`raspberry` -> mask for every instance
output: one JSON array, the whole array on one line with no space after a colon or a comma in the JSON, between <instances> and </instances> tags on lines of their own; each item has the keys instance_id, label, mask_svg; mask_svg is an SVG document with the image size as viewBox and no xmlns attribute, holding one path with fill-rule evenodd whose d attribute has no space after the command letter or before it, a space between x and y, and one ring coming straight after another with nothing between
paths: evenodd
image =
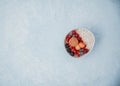
<instances>
[{"instance_id":1,"label":"raspberry","mask_svg":"<svg viewBox=\"0 0 120 86\"><path fill-rule=\"evenodd\" d=\"M76 53L77 58L78 57L80 57L80 54L78 50Z\"/></svg>"},{"instance_id":2,"label":"raspberry","mask_svg":"<svg viewBox=\"0 0 120 86\"><path fill-rule=\"evenodd\" d=\"M77 38L79 37L79 34L78 35L77 33L73 35Z\"/></svg>"},{"instance_id":3,"label":"raspberry","mask_svg":"<svg viewBox=\"0 0 120 86\"><path fill-rule=\"evenodd\" d=\"M84 54L88 53L89 50L85 48L83 52L84 52Z\"/></svg>"},{"instance_id":4,"label":"raspberry","mask_svg":"<svg viewBox=\"0 0 120 86\"><path fill-rule=\"evenodd\" d=\"M72 35L75 35L76 33L76 31L74 29L72 32Z\"/></svg>"},{"instance_id":5,"label":"raspberry","mask_svg":"<svg viewBox=\"0 0 120 86\"><path fill-rule=\"evenodd\" d=\"M82 42L82 38L81 37L77 37L78 41L81 42Z\"/></svg>"},{"instance_id":6,"label":"raspberry","mask_svg":"<svg viewBox=\"0 0 120 86\"><path fill-rule=\"evenodd\" d=\"M73 54L76 54L76 50L75 47L71 47L71 51L75 53Z\"/></svg>"},{"instance_id":7,"label":"raspberry","mask_svg":"<svg viewBox=\"0 0 120 86\"><path fill-rule=\"evenodd\" d=\"M72 36L68 35L66 37L66 42L70 42L69 41L71 37Z\"/></svg>"}]
</instances>

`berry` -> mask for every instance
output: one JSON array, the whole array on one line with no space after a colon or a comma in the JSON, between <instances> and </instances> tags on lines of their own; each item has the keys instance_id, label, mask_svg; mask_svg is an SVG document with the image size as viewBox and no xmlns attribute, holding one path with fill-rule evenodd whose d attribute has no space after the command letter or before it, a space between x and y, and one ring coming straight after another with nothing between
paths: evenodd
<instances>
[{"instance_id":1,"label":"berry","mask_svg":"<svg viewBox=\"0 0 120 86\"><path fill-rule=\"evenodd\" d=\"M72 35L75 35L76 33L76 31L74 29L72 32Z\"/></svg>"},{"instance_id":2,"label":"berry","mask_svg":"<svg viewBox=\"0 0 120 86\"><path fill-rule=\"evenodd\" d=\"M81 47L80 52L84 51L83 47L82 49Z\"/></svg>"},{"instance_id":3,"label":"berry","mask_svg":"<svg viewBox=\"0 0 120 86\"><path fill-rule=\"evenodd\" d=\"M74 56L74 52L71 52L70 55L73 56Z\"/></svg>"},{"instance_id":4,"label":"berry","mask_svg":"<svg viewBox=\"0 0 120 86\"><path fill-rule=\"evenodd\" d=\"M66 42L70 42L69 41L71 37L72 36L68 35L66 37Z\"/></svg>"},{"instance_id":5,"label":"berry","mask_svg":"<svg viewBox=\"0 0 120 86\"><path fill-rule=\"evenodd\" d=\"M74 52L71 51L69 44L65 44L66 49L68 53L72 56L74 56Z\"/></svg>"},{"instance_id":6,"label":"berry","mask_svg":"<svg viewBox=\"0 0 120 86\"><path fill-rule=\"evenodd\" d=\"M77 50L76 51L75 47L71 47L71 51L74 52L75 55Z\"/></svg>"},{"instance_id":7,"label":"berry","mask_svg":"<svg viewBox=\"0 0 120 86\"><path fill-rule=\"evenodd\" d=\"M77 58L78 57L80 57L80 54L78 50L76 53Z\"/></svg>"},{"instance_id":8,"label":"berry","mask_svg":"<svg viewBox=\"0 0 120 86\"><path fill-rule=\"evenodd\" d=\"M77 33L73 35L76 37L77 39L79 36Z\"/></svg>"},{"instance_id":9,"label":"berry","mask_svg":"<svg viewBox=\"0 0 120 86\"><path fill-rule=\"evenodd\" d=\"M66 43L65 46L65 48L69 48L70 47L69 44Z\"/></svg>"},{"instance_id":10,"label":"berry","mask_svg":"<svg viewBox=\"0 0 120 86\"><path fill-rule=\"evenodd\" d=\"M70 48L66 48L67 52L70 53L71 53L71 49Z\"/></svg>"},{"instance_id":11,"label":"berry","mask_svg":"<svg viewBox=\"0 0 120 86\"><path fill-rule=\"evenodd\" d=\"M82 38L81 37L77 37L78 41L81 42L82 42Z\"/></svg>"},{"instance_id":12,"label":"berry","mask_svg":"<svg viewBox=\"0 0 120 86\"><path fill-rule=\"evenodd\" d=\"M84 54L88 53L89 50L85 48L83 52L84 52Z\"/></svg>"}]
</instances>

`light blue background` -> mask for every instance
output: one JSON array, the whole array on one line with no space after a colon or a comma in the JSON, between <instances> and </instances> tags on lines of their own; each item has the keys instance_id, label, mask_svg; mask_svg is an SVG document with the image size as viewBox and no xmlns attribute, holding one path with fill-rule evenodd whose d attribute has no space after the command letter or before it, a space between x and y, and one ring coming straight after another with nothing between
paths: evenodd
<instances>
[{"instance_id":1,"label":"light blue background","mask_svg":"<svg viewBox=\"0 0 120 86\"><path fill-rule=\"evenodd\" d=\"M119 0L0 0L0 86L120 86L120 28L120 4ZM77 59L73 58L67 54L64 48L64 38L67 33L71 30L75 28L80 28L82 27L86 27L94 33L96 40L95 45L91 53L81 58Z\"/></svg>"}]
</instances>

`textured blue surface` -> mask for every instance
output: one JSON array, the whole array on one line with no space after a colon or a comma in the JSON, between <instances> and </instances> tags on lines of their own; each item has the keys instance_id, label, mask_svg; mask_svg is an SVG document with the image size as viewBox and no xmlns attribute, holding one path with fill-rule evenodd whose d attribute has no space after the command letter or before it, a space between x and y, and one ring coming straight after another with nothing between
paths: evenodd
<instances>
[{"instance_id":1,"label":"textured blue surface","mask_svg":"<svg viewBox=\"0 0 120 86\"><path fill-rule=\"evenodd\" d=\"M120 86L120 52L119 54L120 48L119 46L120 42L120 4L119 0L0 0L0 86ZM95 46L90 54L78 59L72 58L67 53L64 48L64 37L72 28L85 27L92 31L95 35L96 41Z\"/></svg>"}]
</instances>

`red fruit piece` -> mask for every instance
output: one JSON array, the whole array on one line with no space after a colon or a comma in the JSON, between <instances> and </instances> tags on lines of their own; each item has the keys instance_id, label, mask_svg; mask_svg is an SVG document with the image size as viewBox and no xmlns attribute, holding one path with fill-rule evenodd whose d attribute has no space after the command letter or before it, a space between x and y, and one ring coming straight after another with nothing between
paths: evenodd
<instances>
[{"instance_id":1,"label":"red fruit piece","mask_svg":"<svg viewBox=\"0 0 120 86\"><path fill-rule=\"evenodd\" d=\"M68 35L66 37L66 42L70 42L69 41L71 37L72 36Z\"/></svg>"},{"instance_id":2,"label":"red fruit piece","mask_svg":"<svg viewBox=\"0 0 120 86\"><path fill-rule=\"evenodd\" d=\"M76 33L76 31L74 29L72 32L72 35L75 35Z\"/></svg>"},{"instance_id":3,"label":"red fruit piece","mask_svg":"<svg viewBox=\"0 0 120 86\"><path fill-rule=\"evenodd\" d=\"M77 39L79 36L79 34L75 31L77 30L73 30L72 33L72 35L76 37Z\"/></svg>"},{"instance_id":4,"label":"red fruit piece","mask_svg":"<svg viewBox=\"0 0 120 86\"><path fill-rule=\"evenodd\" d=\"M79 36L79 34L75 33L77 34L74 34L77 39Z\"/></svg>"},{"instance_id":5,"label":"red fruit piece","mask_svg":"<svg viewBox=\"0 0 120 86\"><path fill-rule=\"evenodd\" d=\"M80 54L78 50L76 53L77 58L78 57L80 57Z\"/></svg>"},{"instance_id":6,"label":"red fruit piece","mask_svg":"<svg viewBox=\"0 0 120 86\"><path fill-rule=\"evenodd\" d=\"M78 41L81 42L82 42L82 38L81 37L77 37Z\"/></svg>"},{"instance_id":7,"label":"red fruit piece","mask_svg":"<svg viewBox=\"0 0 120 86\"><path fill-rule=\"evenodd\" d=\"M77 51L75 48L76 47L71 47L71 51L74 52L75 55Z\"/></svg>"},{"instance_id":8,"label":"red fruit piece","mask_svg":"<svg viewBox=\"0 0 120 86\"><path fill-rule=\"evenodd\" d=\"M88 53L89 50L85 48L83 52L84 52L84 54Z\"/></svg>"}]
</instances>

